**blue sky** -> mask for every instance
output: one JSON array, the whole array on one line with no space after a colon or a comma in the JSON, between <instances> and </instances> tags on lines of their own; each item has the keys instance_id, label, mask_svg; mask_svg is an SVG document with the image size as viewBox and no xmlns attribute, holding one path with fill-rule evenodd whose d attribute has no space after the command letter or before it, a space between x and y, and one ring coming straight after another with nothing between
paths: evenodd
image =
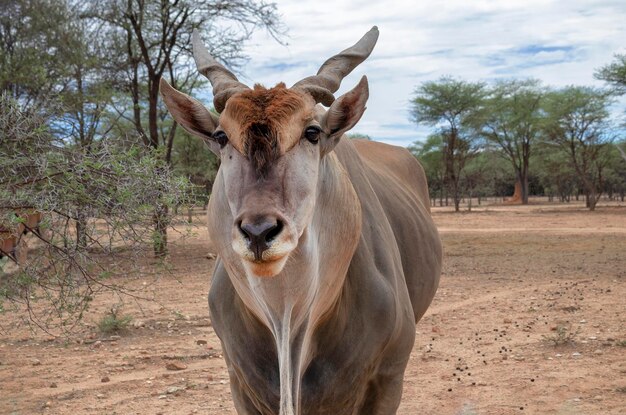
<instances>
[{"instance_id":1,"label":"blue sky","mask_svg":"<svg viewBox=\"0 0 626 415\"><path fill-rule=\"evenodd\" d=\"M415 126L408 118L409 101L415 88L422 82L448 75L472 81L486 81L505 78L538 78L547 85L560 86L571 84L603 85L592 77L594 70L612 60L615 53L626 53L626 0L559 0L499 0L387 1L339 0L327 1L277 0L278 10L288 30L287 45L280 45L265 33L257 32L244 51L251 59L242 68L240 79L249 84L258 82L270 87L282 80L290 85L315 72L327 58L352 44L374 25L379 26L380 38L371 56L345 79L336 96L351 89L365 73L370 81L370 97L366 113L353 131L370 135L373 139L403 146L424 138L429 132L428 128Z\"/></svg>"}]
</instances>

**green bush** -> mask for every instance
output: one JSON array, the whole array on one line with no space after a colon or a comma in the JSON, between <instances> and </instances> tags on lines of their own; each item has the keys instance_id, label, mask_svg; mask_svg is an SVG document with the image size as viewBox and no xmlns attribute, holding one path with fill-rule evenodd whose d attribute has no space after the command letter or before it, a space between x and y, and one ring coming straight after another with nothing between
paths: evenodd
<instances>
[{"instance_id":1,"label":"green bush","mask_svg":"<svg viewBox=\"0 0 626 415\"><path fill-rule=\"evenodd\" d=\"M118 333L125 331L128 327L132 320L132 316L128 315L121 315L119 307L112 307L98 323L98 328L100 332L105 334Z\"/></svg>"}]
</instances>

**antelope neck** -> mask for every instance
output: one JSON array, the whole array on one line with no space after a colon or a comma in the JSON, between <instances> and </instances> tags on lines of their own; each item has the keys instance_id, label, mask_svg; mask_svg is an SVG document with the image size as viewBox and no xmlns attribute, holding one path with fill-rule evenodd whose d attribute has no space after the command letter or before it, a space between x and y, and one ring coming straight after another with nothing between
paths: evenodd
<instances>
[{"instance_id":1,"label":"antelope neck","mask_svg":"<svg viewBox=\"0 0 626 415\"><path fill-rule=\"evenodd\" d=\"M334 153L329 153L321 162L317 184L317 199L312 221L305 229L300 237L298 246L292 253L282 272L271 278L260 278L253 275L233 275L240 268L226 265L237 291L248 309L270 330L274 338L279 366L280 384L280 415L299 415L299 397L302 376L314 355L313 334L317 325L338 300L343 286L348 268L361 234L361 208L359 200L347 175Z\"/></svg>"}]
</instances>

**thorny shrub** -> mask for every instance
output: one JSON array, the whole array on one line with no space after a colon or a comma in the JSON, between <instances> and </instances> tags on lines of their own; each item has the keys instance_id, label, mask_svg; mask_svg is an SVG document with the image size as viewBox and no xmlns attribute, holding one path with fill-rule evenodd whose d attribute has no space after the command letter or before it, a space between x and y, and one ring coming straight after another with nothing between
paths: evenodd
<instances>
[{"instance_id":1,"label":"thorny shrub","mask_svg":"<svg viewBox=\"0 0 626 415\"><path fill-rule=\"evenodd\" d=\"M82 317L96 293L105 289L138 296L123 283L128 278L141 276L144 271L138 266L140 258L151 257L156 236L153 224L155 206L173 207L185 204L190 192L187 180L174 176L163 162L161 155L137 144L138 140L102 137L88 149L70 144L49 131L52 122L35 110L25 110L4 94L0 99L0 238L17 237L19 250L28 242L27 256L22 255L19 265L5 257L0 260L0 313L10 305L23 312L28 321L51 333L71 331ZM24 211L41 213L41 219L36 229L24 229ZM165 209L166 219L171 226L173 209ZM27 237L23 231L31 231Z\"/></svg>"}]
</instances>

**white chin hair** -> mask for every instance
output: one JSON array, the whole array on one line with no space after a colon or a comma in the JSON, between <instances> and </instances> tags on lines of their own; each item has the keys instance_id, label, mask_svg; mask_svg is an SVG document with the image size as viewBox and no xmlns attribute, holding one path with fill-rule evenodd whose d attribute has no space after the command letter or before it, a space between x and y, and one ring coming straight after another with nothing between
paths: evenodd
<instances>
[{"instance_id":1,"label":"white chin hair","mask_svg":"<svg viewBox=\"0 0 626 415\"><path fill-rule=\"evenodd\" d=\"M245 269L248 274L253 275L257 277L269 278L275 276L281 272L287 260L288 256L287 255L279 259L271 262L252 262L245 260L243 261Z\"/></svg>"}]
</instances>

